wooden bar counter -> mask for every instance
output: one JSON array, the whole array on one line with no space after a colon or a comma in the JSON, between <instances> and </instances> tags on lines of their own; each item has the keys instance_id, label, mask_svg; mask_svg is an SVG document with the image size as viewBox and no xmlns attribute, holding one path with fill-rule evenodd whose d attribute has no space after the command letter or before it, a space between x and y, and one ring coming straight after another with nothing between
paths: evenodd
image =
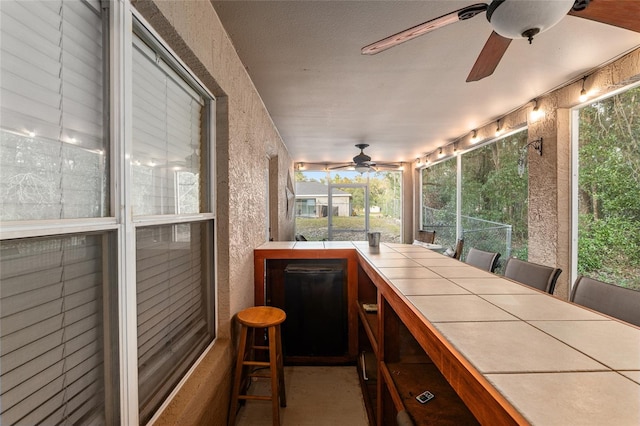
<instances>
[{"instance_id":1,"label":"wooden bar counter","mask_svg":"<svg viewBox=\"0 0 640 426\"><path fill-rule=\"evenodd\" d=\"M406 410L416 424L454 424L617 425L640 425L640 328L625 323L447 257L419 246L381 243L380 248L370 248L366 242L282 242L266 244L255 250L256 304L264 304L265 261L269 259L307 258L314 259L342 257L348 261L349 307L349 352L354 359L365 349L374 355L377 367L375 387L362 382L372 424L393 424L397 412ZM425 405L415 401L415 396L429 389L436 397ZM363 310L364 303L377 305L377 313Z\"/></svg>"}]
</instances>

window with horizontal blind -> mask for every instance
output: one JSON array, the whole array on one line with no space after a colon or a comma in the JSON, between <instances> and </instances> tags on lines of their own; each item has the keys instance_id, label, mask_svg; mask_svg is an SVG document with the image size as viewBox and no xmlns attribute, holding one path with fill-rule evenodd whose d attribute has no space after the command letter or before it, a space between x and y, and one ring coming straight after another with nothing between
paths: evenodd
<instances>
[{"instance_id":1,"label":"window with horizontal blind","mask_svg":"<svg viewBox=\"0 0 640 426\"><path fill-rule=\"evenodd\" d=\"M112 370L115 361L113 352L105 353L105 345L110 346L114 342L107 342L109 325L114 325L115 318L102 307L107 294L114 288L107 272L103 270L104 258L111 254L107 247L108 234L86 235L2 241L0 245L0 278L2 285L0 296L0 308L2 319L0 344L2 368L2 424L104 424L107 420L105 409L105 372ZM115 420L114 413L109 413L110 420Z\"/></svg>"},{"instance_id":2,"label":"window with horizontal blind","mask_svg":"<svg viewBox=\"0 0 640 426\"><path fill-rule=\"evenodd\" d=\"M99 1L24 1L2 0L0 6L0 229L3 233L0 245L0 424L15 425L54 424L116 424L120 422L119 403L117 288L115 271L115 232L95 226L91 219L109 216L109 158L104 105L106 47L103 43L105 18ZM69 225L66 235L56 235L69 219L90 221L82 225ZM15 225L25 233L23 238L14 230ZM9 238L4 236L6 231L14 232Z\"/></svg>"},{"instance_id":3,"label":"window with horizontal blind","mask_svg":"<svg viewBox=\"0 0 640 426\"><path fill-rule=\"evenodd\" d=\"M208 269L204 264L207 260L204 236L209 232L207 223L193 223L186 225L169 225L138 228L136 233L137 277L139 390L142 419L147 418L191 365L210 341L208 322L207 292L203 275ZM181 237L176 239L178 232Z\"/></svg>"},{"instance_id":4,"label":"window with horizontal blind","mask_svg":"<svg viewBox=\"0 0 640 426\"><path fill-rule=\"evenodd\" d=\"M138 17L128 1L88 0L0 0L0 424L147 424L215 337L213 170L213 97ZM131 122L131 130L117 126Z\"/></svg>"},{"instance_id":5,"label":"window with horizontal blind","mask_svg":"<svg viewBox=\"0 0 640 426\"><path fill-rule=\"evenodd\" d=\"M61 1L8 1L1 1L1 51L0 118L0 216L1 220L54 219L99 217L108 215L108 156L104 134L103 73L102 19L99 2Z\"/></svg>"},{"instance_id":6,"label":"window with horizontal blind","mask_svg":"<svg viewBox=\"0 0 640 426\"><path fill-rule=\"evenodd\" d=\"M132 159L134 182L132 189L133 215L147 215L200 213L199 190L200 154L202 139L204 104L204 98L188 84L167 62L159 53L139 38L135 38L133 57L133 151Z\"/></svg>"},{"instance_id":7,"label":"window with horizontal blind","mask_svg":"<svg viewBox=\"0 0 640 426\"><path fill-rule=\"evenodd\" d=\"M212 253L210 240L213 233L213 220L193 219L194 214L211 212L199 180L209 174L208 162L202 156L207 124L207 110L205 97L150 34L137 27L133 42L133 103L132 205L136 235L138 377L140 420L146 423L212 339L210 287L212 282ZM146 220L153 220L158 225L148 226Z\"/></svg>"}]
</instances>

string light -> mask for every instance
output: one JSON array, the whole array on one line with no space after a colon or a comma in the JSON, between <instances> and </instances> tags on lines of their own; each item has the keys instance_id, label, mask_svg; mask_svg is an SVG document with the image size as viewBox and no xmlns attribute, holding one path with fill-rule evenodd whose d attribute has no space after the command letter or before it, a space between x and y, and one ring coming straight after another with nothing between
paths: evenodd
<instances>
[{"instance_id":1,"label":"string light","mask_svg":"<svg viewBox=\"0 0 640 426\"><path fill-rule=\"evenodd\" d=\"M438 157L440 158L444 156L442 147L439 148Z\"/></svg>"},{"instance_id":2,"label":"string light","mask_svg":"<svg viewBox=\"0 0 640 426\"><path fill-rule=\"evenodd\" d=\"M585 88L585 84L587 77L588 76L584 76L582 80L582 88L580 93L579 100L581 102L585 102L588 98L588 96Z\"/></svg>"},{"instance_id":3,"label":"string light","mask_svg":"<svg viewBox=\"0 0 640 426\"><path fill-rule=\"evenodd\" d=\"M473 144L477 143L479 139L477 134L477 130L474 129L472 132L471 141L472 145Z\"/></svg>"},{"instance_id":4,"label":"string light","mask_svg":"<svg viewBox=\"0 0 640 426\"><path fill-rule=\"evenodd\" d=\"M537 99L534 99L534 106L531 112L530 117L531 121L536 121L542 117L543 116L543 112L539 109L539 107Z\"/></svg>"},{"instance_id":5,"label":"string light","mask_svg":"<svg viewBox=\"0 0 640 426\"><path fill-rule=\"evenodd\" d=\"M498 136L502 133L502 129L500 124L500 120L497 120L497 126L496 130L495 135Z\"/></svg>"}]
</instances>

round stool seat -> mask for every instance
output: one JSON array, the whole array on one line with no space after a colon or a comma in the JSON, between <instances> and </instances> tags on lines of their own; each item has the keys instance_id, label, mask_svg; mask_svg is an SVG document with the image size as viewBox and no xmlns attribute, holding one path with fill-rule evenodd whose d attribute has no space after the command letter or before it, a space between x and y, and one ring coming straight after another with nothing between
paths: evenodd
<instances>
[{"instance_id":1,"label":"round stool seat","mask_svg":"<svg viewBox=\"0 0 640 426\"><path fill-rule=\"evenodd\" d=\"M237 315L238 321L242 324L249 327L261 328L275 326L281 324L286 318L285 312L279 308L267 306L258 306L254 307L251 307L241 311Z\"/></svg>"}]
</instances>

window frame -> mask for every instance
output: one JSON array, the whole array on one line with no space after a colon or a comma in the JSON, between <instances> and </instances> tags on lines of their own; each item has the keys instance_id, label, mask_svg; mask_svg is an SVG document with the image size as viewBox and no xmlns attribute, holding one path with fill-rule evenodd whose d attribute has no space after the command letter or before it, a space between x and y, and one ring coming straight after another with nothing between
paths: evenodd
<instances>
[{"instance_id":1,"label":"window frame","mask_svg":"<svg viewBox=\"0 0 640 426\"><path fill-rule=\"evenodd\" d=\"M17 240L35 237L59 237L100 233L110 255L103 266L116 285L109 289L110 304L103 304L105 312L118 317L117 326L112 329L105 328L105 335L116 343L117 348L105 348L105 357L116 357L117 380L105 381L105 409L112 412L123 424L139 424L138 401L136 287L125 283L136 283L136 255L135 232L137 228L156 225L201 222L207 230L206 257L212 261L205 273L209 278L206 287L206 298L210 307L207 320L212 339L152 417L153 422L195 369L216 341L219 321L217 291L217 235L215 177L215 150L216 98L128 1L118 2L102 1L104 92L104 139L110 156L107 170L109 186L109 210L104 217L13 221L2 221L0 228L0 240ZM207 99L203 123L207 128L201 152L206 166L205 175L200 179L203 209L203 213L132 217L130 204L132 136L131 118L132 110L132 47L134 27L155 38L183 74L188 76L189 82L195 85ZM114 400L110 402L108 395L114 395Z\"/></svg>"},{"instance_id":2,"label":"window frame","mask_svg":"<svg viewBox=\"0 0 640 426\"><path fill-rule=\"evenodd\" d=\"M119 238L119 226L113 214L114 205L110 202L110 211L99 217L17 220L2 221L0 228L0 241L17 241L41 237L45 239L64 239L68 237L91 235L99 237L103 248L103 273L105 277L103 281L103 318L105 325L103 329L103 342L113 342L118 349L120 338L117 334L121 325L119 314L119 303L108 304L104 299L118 299L116 285L109 286L119 278L113 263L117 256L117 238ZM105 344L103 348L105 397L104 401L105 419L108 424L117 419L124 423L121 388L122 382L119 389L117 383L122 377L121 371L120 354ZM102 5L102 18L103 66L103 88L103 138L106 148L111 149L109 122L107 118L111 108L107 86L110 77L107 71L111 55L111 47L108 43L110 15ZM112 172L114 164L113 158L109 158L109 171L104 171L109 181L109 193L113 194L114 177ZM119 379L109 380L112 369L120 369ZM117 316L116 325L108 319ZM113 197L109 195L111 202Z\"/></svg>"},{"instance_id":3,"label":"window frame","mask_svg":"<svg viewBox=\"0 0 640 426\"><path fill-rule=\"evenodd\" d=\"M570 110L570 176L571 182L570 197L570 227L571 231L570 238L570 258L569 295L579 277L578 268L579 216L579 153L580 145L579 141L580 135L579 131L580 123L579 118L580 110L595 103L600 102L617 95L636 88L640 88L640 83L635 82L605 93L600 96L588 99L584 102L574 106Z\"/></svg>"},{"instance_id":4,"label":"window frame","mask_svg":"<svg viewBox=\"0 0 640 426\"><path fill-rule=\"evenodd\" d=\"M160 50L163 61L195 88L205 97L204 117L202 125L205 130L201 154L206 165L205 176L201 181L201 189L203 207L201 213L149 215L134 216L130 197L132 184L125 184L126 199L130 201L125 209L118 209L127 212L123 222L124 228L131 230L126 234L132 238L125 243L131 249L125 269L129 281L121 282L136 282L136 232L138 228L199 222L212 231L211 238L205 242L205 256L212 260L211 270L203 271L209 281L206 286L207 296L209 333L214 337L197 358L172 391L148 421L153 423L194 370L204 356L216 342L218 325L216 249L217 233L215 185L215 97L135 8L128 6L131 23L124 34L126 51L124 77L125 85L130 90L125 90L124 114L123 118L132 117L133 111L132 99L133 53L134 34L153 47ZM128 354L126 370L138 370L137 348L137 327L136 286L130 286L125 291L132 294L128 299L133 301L127 307L128 318L126 336L134 355ZM138 389L138 377L136 372L135 377L129 376L129 393L135 392L135 399L131 400L128 410L132 424L140 421ZM129 137L125 139L125 179L130 182L132 175L133 134L130 118L126 129Z\"/></svg>"}]
</instances>

